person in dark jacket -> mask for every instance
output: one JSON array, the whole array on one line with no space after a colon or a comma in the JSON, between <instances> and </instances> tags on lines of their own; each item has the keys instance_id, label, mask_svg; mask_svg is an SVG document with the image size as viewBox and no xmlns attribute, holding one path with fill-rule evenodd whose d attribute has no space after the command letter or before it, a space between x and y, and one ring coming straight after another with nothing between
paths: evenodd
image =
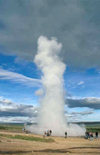
<instances>
[{"instance_id":1,"label":"person in dark jacket","mask_svg":"<svg viewBox=\"0 0 100 155\"><path fill-rule=\"evenodd\" d=\"M65 138L67 138L67 132L65 132Z\"/></svg>"},{"instance_id":2,"label":"person in dark jacket","mask_svg":"<svg viewBox=\"0 0 100 155\"><path fill-rule=\"evenodd\" d=\"M95 132L95 137L98 138L98 132Z\"/></svg>"},{"instance_id":3,"label":"person in dark jacket","mask_svg":"<svg viewBox=\"0 0 100 155\"><path fill-rule=\"evenodd\" d=\"M48 131L50 132L50 137L52 133L52 130Z\"/></svg>"}]
</instances>

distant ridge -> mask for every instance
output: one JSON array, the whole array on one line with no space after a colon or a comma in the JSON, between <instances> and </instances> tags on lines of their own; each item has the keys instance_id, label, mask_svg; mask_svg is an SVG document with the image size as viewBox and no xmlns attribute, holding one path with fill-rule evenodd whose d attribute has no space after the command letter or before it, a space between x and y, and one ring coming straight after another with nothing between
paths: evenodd
<instances>
[{"instance_id":1,"label":"distant ridge","mask_svg":"<svg viewBox=\"0 0 100 155\"><path fill-rule=\"evenodd\" d=\"M100 124L100 121L93 121L89 122L91 121L84 122L86 121L82 122L84 121L80 122L68 122L68 124L72 123L73 124L87 124L85 125L89 124L87 125L91 124L90 125L96 124ZM29 122L25 123L24 122L22 123L18 123L6 122L8 123L4 122L0 122L0 124L11 124L15 125L13 124L18 125L25 125L23 124L31 125L32 124L37 125L37 123L33 123Z\"/></svg>"}]
</instances>

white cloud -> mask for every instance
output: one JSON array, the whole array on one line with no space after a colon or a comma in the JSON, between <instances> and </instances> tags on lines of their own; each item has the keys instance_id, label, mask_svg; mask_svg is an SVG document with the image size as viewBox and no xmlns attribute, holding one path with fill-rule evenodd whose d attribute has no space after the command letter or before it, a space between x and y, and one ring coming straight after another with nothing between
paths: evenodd
<instances>
[{"instance_id":1,"label":"white cloud","mask_svg":"<svg viewBox=\"0 0 100 155\"><path fill-rule=\"evenodd\" d=\"M80 81L77 85L83 85L84 83L84 81Z\"/></svg>"},{"instance_id":2,"label":"white cloud","mask_svg":"<svg viewBox=\"0 0 100 155\"><path fill-rule=\"evenodd\" d=\"M93 104L97 103L100 104L100 98L92 97L87 97L89 98L84 98L86 102L87 101L89 103Z\"/></svg>"},{"instance_id":3,"label":"white cloud","mask_svg":"<svg viewBox=\"0 0 100 155\"><path fill-rule=\"evenodd\" d=\"M43 89L40 89L38 90L34 93L38 96L39 96L43 95L44 91L43 93Z\"/></svg>"},{"instance_id":4,"label":"white cloud","mask_svg":"<svg viewBox=\"0 0 100 155\"><path fill-rule=\"evenodd\" d=\"M80 115L79 116L83 115L81 116L88 115L89 115L93 113L94 112L93 109L89 109L84 111L78 112L73 112L71 113L73 117Z\"/></svg>"},{"instance_id":5,"label":"white cloud","mask_svg":"<svg viewBox=\"0 0 100 155\"><path fill-rule=\"evenodd\" d=\"M73 107L75 108L68 108L67 112L65 114L66 117L69 122L75 122L76 121L81 122L87 118L88 117L89 118L90 116L90 118L95 115L95 110L90 108L79 108ZM94 118L96 119L92 118L92 121L95 121L97 119L99 118ZM90 119L87 119L87 121L90 121Z\"/></svg>"},{"instance_id":6,"label":"white cloud","mask_svg":"<svg viewBox=\"0 0 100 155\"><path fill-rule=\"evenodd\" d=\"M1 98L0 101L0 122L14 122L12 123L17 122L21 123L29 121L33 122L31 121L35 122L37 118L38 111L38 107L31 105L17 104L7 99L5 99Z\"/></svg>"},{"instance_id":7,"label":"white cloud","mask_svg":"<svg viewBox=\"0 0 100 155\"><path fill-rule=\"evenodd\" d=\"M37 122L37 118L39 107L31 105L25 104L26 105L22 104L17 104L7 99L5 99L2 97L0 97L0 122L6 123L8 122L17 123L34 122L32 123L36 122L35 123ZM77 106L77 104L72 106L70 105L72 108L72 109L67 108L67 113L65 110L65 115L67 120L70 121L82 121L84 120L89 121L91 118L92 122L94 120L99 120L99 112L98 110L97 114L95 113L97 112L93 109L98 109L96 108L94 103L93 105L90 102L89 107L87 103L84 103L83 108L85 105L89 108L82 109L80 110L77 108L76 110L76 108L80 104L76 101L78 104ZM100 101L99 97L98 99L95 99L99 101ZM98 103L99 105L100 107L100 103ZM94 106L94 108L93 107L91 106ZM93 108L92 110L91 108L92 108ZM74 99L75 101L75 98Z\"/></svg>"},{"instance_id":8,"label":"white cloud","mask_svg":"<svg viewBox=\"0 0 100 155\"><path fill-rule=\"evenodd\" d=\"M0 123L26 123L30 121L29 117L18 117L20 116L16 117L9 117L11 116L7 117L3 116L5 117L0 117Z\"/></svg>"},{"instance_id":9,"label":"white cloud","mask_svg":"<svg viewBox=\"0 0 100 155\"><path fill-rule=\"evenodd\" d=\"M66 103L68 103L68 105L70 108L81 107L88 107L94 109L100 109L100 98L93 97L81 98L69 97L71 98L67 98Z\"/></svg>"},{"instance_id":10,"label":"white cloud","mask_svg":"<svg viewBox=\"0 0 100 155\"><path fill-rule=\"evenodd\" d=\"M30 87L39 86L41 85L41 81L38 79L31 78L18 73L12 72L7 70L1 69L0 70L0 80L8 80L22 84L26 85Z\"/></svg>"}]
</instances>

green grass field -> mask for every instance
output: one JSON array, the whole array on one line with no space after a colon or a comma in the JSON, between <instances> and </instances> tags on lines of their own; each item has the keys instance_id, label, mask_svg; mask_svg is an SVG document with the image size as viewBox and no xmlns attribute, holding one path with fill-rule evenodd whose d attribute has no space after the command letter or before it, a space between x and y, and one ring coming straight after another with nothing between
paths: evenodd
<instances>
[{"instance_id":1,"label":"green grass field","mask_svg":"<svg viewBox=\"0 0 100 155\"><path fill-rule=\"evenodd\" d=\"M22 129L24 128L24 124L0 124L0 131L5 131L18 132L23 132ZM96 132L96 131L100 132L100 123L95 124L97 123L88 123L90 124L86 123L85 126L86 126L86 130L90 132Z\"/></svg>"},{"instance_id":2,"label":"green grass field","mask_svg":"<svg viewBox=\"0 0 100 155\"><path fill-rule=\"evenodd\" d=\"M22 130L24 126L23 124L0 124L0 131L3 130L15 132L22 132Z\"/></svg>"},{"instance_id":3,"label":"green grass field","mask_svg":"<svg viewBox=\"0 0 100 155\"><path fill-rule=\"evenodd\" d=\"M100 132L100 125L87 125L86 128L87 131L90 132Z\"/></svg>"},{"instance_id":4,"label":"green grass field","mask_svg":"<svg viewBox=\"0 0 100 155\"><path fill-rule=\"evenodd\" d=\"M50 138L44 138L31 136L23 135L25 136L21 135L16 135L4 134L0 134L0 137L5 137L11 139L15 139L26 140L33 141L46 142L54 142L54 139Z\"/></svg>"}]
</instances>

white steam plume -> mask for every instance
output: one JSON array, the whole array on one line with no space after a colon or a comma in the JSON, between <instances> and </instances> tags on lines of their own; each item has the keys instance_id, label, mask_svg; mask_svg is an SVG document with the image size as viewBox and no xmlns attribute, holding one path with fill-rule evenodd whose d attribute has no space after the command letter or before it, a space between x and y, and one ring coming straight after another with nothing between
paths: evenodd
<instances>
[{"instance_id":1,"label":"white steam plume","mask_svg":"<svg viewBox=\"0 0 100 155\"><path fill-rule=\"evenodd\" d=\"M63 74L65 70L66 66L65 65L61 60L59 56L62 46L62 44L57 42L55 38L53 38L50 40L43 36L40 36L38 40L38 49L37 54L35 57L34 61L42 72L43 74L41 78L41 79L43 86L43 95L41 98L39 113L38 122L38 126L32 126L28 128L31 131L36 133L43 134L44 131L48 130L48 129L53 131L53 135L62 136L64 136L65 131L67 131L68 135L75 136L77 136L84 135L85 131L84 129L77 125L69 125L67 124L67 120L65 120L64 111L64 95L63 82L64 84L63 78Z\"/></svg>"}]
</instances>

